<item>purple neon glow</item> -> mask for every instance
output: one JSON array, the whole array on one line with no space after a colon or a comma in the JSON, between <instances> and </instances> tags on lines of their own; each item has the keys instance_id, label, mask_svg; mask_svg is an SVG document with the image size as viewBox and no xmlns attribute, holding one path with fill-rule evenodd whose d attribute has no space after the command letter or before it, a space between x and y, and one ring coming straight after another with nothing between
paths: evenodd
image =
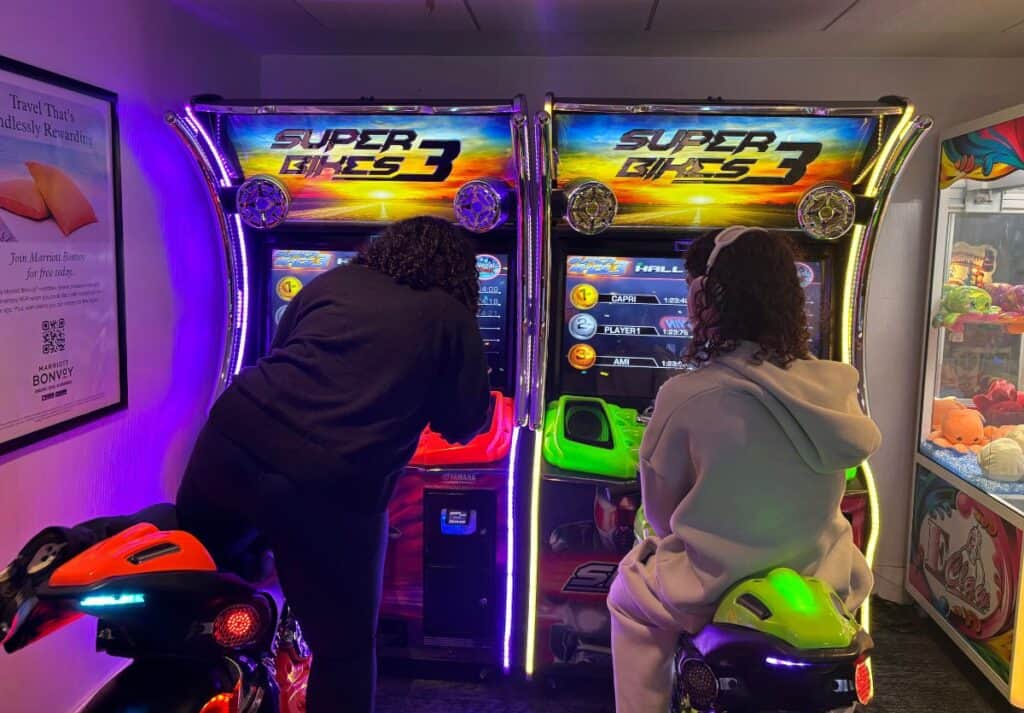
<instances>
[{"instance_id":1,"label":"purple neon glow","mask_svg":"<svg viewBox=\"0 0 1024 713\"><path fill-rule=\"evenodd\" d=\"M513 617L513 596L515 557L515 525L514 508L516 469L520 428L513 427L507 484L507 547L504 633L503 644L503 670L507 673L510 669L510 654Z\"/></svg>"},{"instance_id":2,"label":"purple neon glow","mask_svg":"<svg viewBox=\"0 0 1024 713\"><path fill-rule=\"evenodd\" d=\"M769 665L792 668L802 668L811 666L813 664L806 662L795 661L777 658L769 656L765 658L765 662Z\"/></svg>"},{"instance_id":3,"label":"purple neon glow","mask_svg":"<svg viewBox=\"0 0 1024 713\"><path fill-rule=\"evenodd\" d=\"M238 312L240 316L239 335L239 346L233 373L238 374L241 369L246 346L248 326L249 284L246 243L244 230L240 216L236 212L234 216L236 227L242 277L242 292L240 296L241 308Z\"/></svg>"},{"instance_id":4,"label":"purple neon glow","mask_svg":"<svg viewBox=\"0 0 1024 713\"><path fill-rule=\"evenodd\" d=\"M236 234L236 246L238 250L241 275L241 294L234 295L238 305L235 328L238 335L238 341L232 374L237 374L241 370L247 339L248 324L249 282L245 233L240 217L236 212L234 219ZM205 128L197 118L191 106L186 105L185 111L191 125L202 139L220 174L220 183L224 188L232 185L226 163L218 148Z\"/></svg>"},{"instance_id":5,"label":"purple neon glow","mask_svg":"<svg viewBox=\"0 0 1024 713\"><path fill-rule=\"evenodd\" d=\"M192 107L187 105L185 111L195 129L203 139L207 148L215 160L215 163L221 174L221 185L227 187L231 185L230 178L224 161L217 147L203 125L198 120L194 113Z\"/></svg>"}]
</instances>

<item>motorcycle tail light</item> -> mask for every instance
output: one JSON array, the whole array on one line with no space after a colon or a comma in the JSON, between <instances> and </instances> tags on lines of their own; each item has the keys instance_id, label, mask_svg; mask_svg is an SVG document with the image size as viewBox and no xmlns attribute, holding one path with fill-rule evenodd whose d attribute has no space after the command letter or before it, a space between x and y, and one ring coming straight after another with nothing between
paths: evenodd
<instances>
[{"instance_id":1,"label":"motorcycle tail light","mask_svg":"<svg viewBox=\"0 0 1024 713\"><path fill-rule=\"evenodd\" d=\"M247 604L240 604L227 607L219 613L214 622L213 633L214 638L219 645L228 648L238 648L254 642L260 633L262 623L260 614L255 607Z\"/></svg>"},{"instance_id":2,"label":"motorcycle tail light","mask_svg":"<svg viewBox=\"0 0 1024 713\"><path fill-rule=\"evenodd\" d=\"M216 695L207 701L205 705L200 709L199 713L239 713L240 684L236 684L235 689L229 693L221 693Z\"/></svg>"},{"instance_id":3,"label":"motorcycle tail light","mask_svg":"<svg viewBox=\"0 0 1024 713\"><path fill-rule=\"evenodd\" d=\"M870 659L866 658L861 660L856 664L855 675L855 684L858 701L863 705L867 705L874 697L873 678L870 666Z\"/></svg>"}]
</instances>

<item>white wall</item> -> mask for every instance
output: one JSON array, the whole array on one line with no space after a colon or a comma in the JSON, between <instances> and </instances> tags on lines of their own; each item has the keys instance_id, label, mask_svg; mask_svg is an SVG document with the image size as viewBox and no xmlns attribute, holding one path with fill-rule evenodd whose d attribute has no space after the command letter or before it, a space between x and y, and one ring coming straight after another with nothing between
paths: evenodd
<instances>
[{"instance_id":1,"label":"white wall","mask_svg":"<svg viewBox=\"0 0 1024 713\"><path fill-rule=\"evenodd\" d=\"M123 512L171 497L212 392L223 335L224 282L213 214L196 166L162 118L163 111L178 107L192 94L209 91L243 95L257 92L258 61L157 0L1 0L0 50L4 55L110 89L120 94L129 381L129 410L0 459L0 558L4 563L33 534L47 524L70 523L103 514ZM95 622L83 621L12 656L0 655L0 708L7 713L69 712L120 663L94 652Z\"/></svg>"},{"instance_id":2,"label":"white wall","mask_svg":"<svg viewBox=\"0 0 1024 713\"><path fill-rule=\"evenodd\" d=\"M540 109L545 92L577 97L696 98L718 96L733 99L817 100L838 99L875 99L884 95L904 95L936 120L936 127L906 169L896 193L876 251L868 313L868 368L872 414L884 432L885 444L873 462L880 484L883 513L882 538L876 570L881 595L894 599L902 597L902 575L919 381L920 338L924 316L938 136L942 129L1024 100L1019 78L1024 70L1024 60L962 59L725 59L578 57L402 57L264 56L261 92L267 98L348 98L373 95L382 98L495 98L524 92L533 110Z\"/></svg>"}]
</instances>

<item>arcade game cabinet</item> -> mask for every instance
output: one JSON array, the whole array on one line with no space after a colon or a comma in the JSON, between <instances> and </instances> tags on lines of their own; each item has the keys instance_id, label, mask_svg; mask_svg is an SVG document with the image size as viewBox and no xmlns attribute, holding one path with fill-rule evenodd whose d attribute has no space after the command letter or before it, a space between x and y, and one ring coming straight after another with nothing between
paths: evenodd
<instances>
[{"instance_id":1,"label":"arcade game cabinet","mask_svg":"<svg viewBox=\"0 0 1024 713\"><path fill-rule=\"evenodd\" d=\"M602 103L548 99L546 109L536 117L540 191L538 246L545 278L533 422L542 432L533 451L527 650L525 665L528 674L594 673L610 667L609 617L604 601L621 558L631 548L633 519L640 502L637 452L655 395L663 382L688 368L686 353L690 337L683 257L689 243L704 231L736 224L791 231L803 254L797 268L806 292L813 353L862 366L865 282L872 248L893 182L914 144L931 123L898 98L860 104L736 104L720 102ZM855 524L858 540L872 554L877 524L872 477L867 466L849 473L849 493L843 506Z\"/></svg>"},{"instance_id":2,"label":"arcade game cabinet","mask_svg":"<svg viewBox=\"0 0 1024 713\"><path fill-rule=\"evenodd\" d=\"M527 417L528 356L534 348L527 336L525 301L532 298L534 260L529 234L527 118L522 98L492 103L350 103L234 102L199 96L181 113L167 117L194 155L208 181L222 230L227 261L229 328L220 386L267 351L287 303L315 276L351 260L362 245L389 222L426 214L456 221L474 235L480 279L479 323L488 358L492 391L489 428L465 446L451 445L429 430L424 433L410 467L399 479L392 501L379 645L382 656L464 661L487 666L508 665L512 626L512 567L516 533L514 510L516 456Z\"/></svg>"},{"instance_id":3,"label":"arcade game cabinet","mask_svg":"<svg viewBox=\"0 0 1024 713\"><path fill-rule=\"evenodd\" d=\"M907 591L1015 707L1024 707L1024 608L1021 604L1022 545L1024 534L1024 396L1024 233L1024 106L1018 106L950 130L940 141L937 207L918 441L916 452L906 580Z\"/></svg>"}]
</instances>

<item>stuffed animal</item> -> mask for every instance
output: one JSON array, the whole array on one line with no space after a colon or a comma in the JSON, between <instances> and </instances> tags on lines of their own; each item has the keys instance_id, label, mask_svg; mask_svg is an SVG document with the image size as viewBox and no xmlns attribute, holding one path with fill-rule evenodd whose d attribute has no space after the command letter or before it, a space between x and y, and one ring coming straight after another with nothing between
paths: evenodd
<instances>
[{"instance_id":1,"label":"stuffed animal","mask_svg":"<svg viewBox=\"0 0 1024 713\"><path fill-rule=\"evenodd\" d=\"M1024 312L1024 285L1016 285L1005 283L988 283L984 287L991 297L993 305L998 307L1005 312Z\"/></svg>"},{"instance_id":2,"label":"stuffed animal","mask_svg":"<svg viewBox=\"0 0 1024 713\"><path fill-rule=\"evenodd\" d=\"M939 310L932 322L934 327L951 327L962 314L995 314L1000 312L999 308L993 306L991 295L982 288L964 285L958 286L948 284L943 287Z\"/></svg>"},{"instance_id":3,"label":"stuffed animal","mask_svg":"<svg viewBox=\"0 0 1024 713\"><path fill-rule=\"evenodd\" d=\"M945 416L950 410L967 408L954 397L946 397L944 398L937 398L933 399L932 422L932 430L937 431L941 429L942 423Z\"/></svg>"},{"instance_id":4,"label":"stuffed animal","mask_svg":"<svg viewBox=\"0 0 1024 713\"><path fill-rule=\"evenodd\" d=\"M943 419L941 429L932 432L929 437L930 441L941 448L949 448L961 453L966 453L970 451L977 452L990 441L985 434L983 419L981 413L976 410L966 408L949 410Z\"/></svg>"},{"instance_id":5,"label":"stuffed animal","mask_svg":"<svg viewBox=\"0 0 1024 713\"><path fill-rule=\"evenodd\" d=\"M982 414L987 424L991 426L1002 426L1024 424L1024 394L1020 394L1013 384L1004 379L992 379L985 394L975 395L972 400L975 406Z\"/></svg>"},{"instance_id":6,"label":"stuffed animal","mask_svg":"<svg viewBox=\"0 0 1024 713\"><path fill-rule=\"evenodd\" d=\"M981 448L978 454L978 461L985 475L994 479L1008 481L1015 481L1024 476L1024 449L1014 440L1010 438L999 438Z\"/></svg>"},{"instance_id":7,"label":"stuffed animal","mask_svg":"<svg viewBox=\"0 0 1024 713\"><path fill-rule=\"evenodd\" d=\"M1011 439L1018 443L1024 451L1024 425L1019 425L1017 426L1011 426L1007 427L1005 433L1000 437Z\"/></svg>"},{"instance_id":8,"label":"stuffed animal","mask_svg":"<svg viewBox=\"0 0 1024 713\"><path fill-rule=\"evenodd\" d=\"M988 292L992 299L993 304L1004 310L1011 311L1006 309L1009 302L1008 296L1014 285L1007 283L988 283L982 287Z\"/></svg>"}]
</instances>

